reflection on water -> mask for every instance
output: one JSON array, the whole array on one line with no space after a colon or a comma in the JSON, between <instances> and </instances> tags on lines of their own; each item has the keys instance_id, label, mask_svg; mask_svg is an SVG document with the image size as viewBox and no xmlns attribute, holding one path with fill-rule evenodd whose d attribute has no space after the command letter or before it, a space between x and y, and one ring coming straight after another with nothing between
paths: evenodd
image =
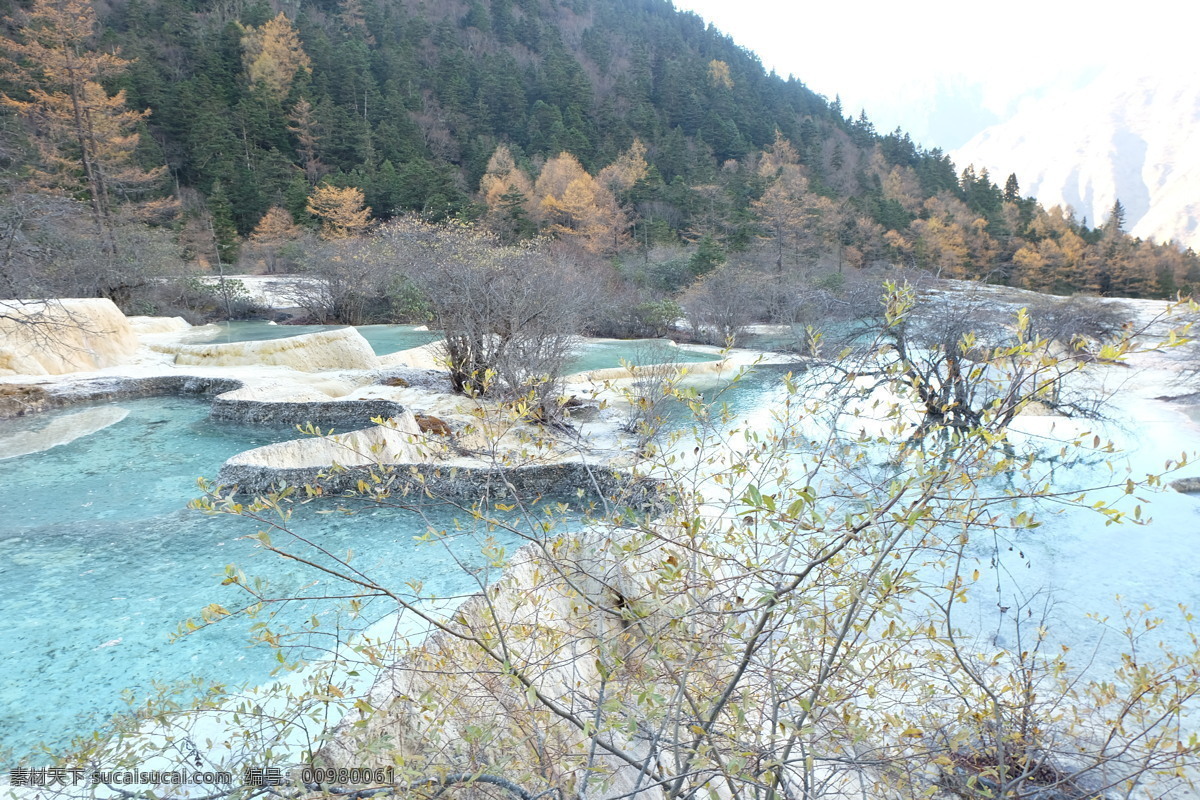
<instances>
[{"instance_id":1,"label":"reflection on water","mask_svg":"<svg viewBox=\"0 0 1200 800\"><path fill-rule=\"evenodd\" d=\"M1037 513L1041 526L998 533L979 531L969 547L965 574L980 570L967 604L956 608L956 623L985 647L1013 645L1011 609L1027 607L1035 618L1047 608L1048 643L1070 647L1080 668L1090 662L1101 676L1115 667L1124 648L1122 612L1149 606L1166 619L1147 646L1160 641L1189 653L1194 648L1188 627L1177 612L1179 603L1193 607L1200 603L1200 496L1181 494L1169 489L1143 489L1127 496L1125 480L1143 481L1148 474L1163 472L1168 461L1200 452L1200 429L1192 423L1200 409L1179 410L1163 403L1118 396L1106 410L1108 420L1064 420L1047 417L1018 418L1011 435L1018 448L1029 446L1043 453L1038 470L1057 492L1065 494L1095 487L1111 487L1090 492L1087 502L1120 501L1119 508L1130 514L1140 503L1146 524L1106 524L1106 518L1090 508L1057 501L1022 504ZM737 420L750 419L747 427L762 433L780 429L774 415L783 407L786 393L780 384L779 368L757 367L724 394ZM802 441L829 428L824 420L802 419L796 427ZM1058 457L1063 444L1079 437L1084 441L1082 457ZM691 416L676 407L669 426L686 430ZM1118 452L1088 451L1094 438L1113 441ZM886 456L872 457L870 447L863 449L867 463L882 464ZM930 571L930 584L945 585L950 578ZM980 491L1002 496L1006 487L1001 482ZM887 486L882 472L870 485ZM1180 475L1198 475L1195 465L1187 467ZM1109 624L1097 624L1089 614L1109 619ZM715 396L715 388L703 394L706 400ZM684 441L680 450L691 450L691 442Z\"/></svg>"},{"instance_id":2,"label":"reflection on water","mask_svg":"<svg viewBox=\"0 0 1200 800\"><path fill-rule=\"evenodd\" d=\"M119 422L127 416L129 410L116 406L105 406L56 416L48 420L40 419L41 427L14 426L16 430L0 434L0 460L36 453L65 444Z\"/></svg>"}]
</instances>

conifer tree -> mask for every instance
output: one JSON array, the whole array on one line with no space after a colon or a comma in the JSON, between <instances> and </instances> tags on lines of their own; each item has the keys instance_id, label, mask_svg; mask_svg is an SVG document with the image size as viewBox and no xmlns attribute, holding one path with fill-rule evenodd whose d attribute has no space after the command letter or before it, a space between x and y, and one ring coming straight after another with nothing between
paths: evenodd
<instances>
[{"instance_id":1,"label":"conifer tree","mask_svg":"<svg viewBox=\"0 0 1200 800\"><path fill-rule=\"evenodd\" d=\"M233 209L227 193L223 185L218 181L214 185L207 202L210 224L210 231L216 247L216 255L223 264L233 264L237 259L240 243L233 217Z\"/></svg>"},{"instance_id":2,"label":"conifer tree","mask_svg":"<svg viewBox=\"0 0 1200 800\"><path fill-rule=\"evenodd\" d=\"M321 236L328 240L348 238L365 232L369 225L371 209L364 206L365 199L362 191L354 187L341 188L325 184L317 187L309 197L307 211L318 218L322 223Z\"/></svg>"},{"instance_id":3,"label":"conifer tree","mask_svg":"<svg viewBox=\"0 0 1200 800\"><path fill-rule=\"evenodd\" d=\"M285 14L280 12L275 18L266 22L260 27L247 29L243 38L244 64L251 84L264 86L275 99L282 100L290 90L297 71L310 72L311 61L303 49L298 35Z\"/></svg>"},{"instance_id":4,"label":"conifer tree","mask_svg":"<svg viewBox=\"0 0 1200 800\"><path fill-rule=\"evenodd\" d=\"M260 257L263 265L268 273L280 272L281 260L281 251L285 246L301 237L303 232L294 222L290 213L278 206L272 206L264 215L249 237L250 244L254 253Z\"/></svg>"},{"instance_id":5,"label":"conifer tree","mask_svg":"<svg viewBox=\"0 0 1200 800\"><path fill-rule=\"evenodd\" d=\"M1017 202L1020 198L1020 190L1018 180L1015 173L1010 173L1006 181L1004 191L1004 200L1008 202Z\"/></svg>"},{"instance_id":6,"label":"conifer tree","mask_svg":"<svg viewBox=\"0 0 1200 800\"><path fill-rule=\"evenodd\" d=\"M319 137L316 131L317 125L313 105L305 98L301 97L292 109L288 119L288 129L296 138L305 174L310 184L314 186L330 169L320 161L317 148Z\"/></svg>"},{"instance_id":7,"label":"conifer tree","mask_svg":"<svg viewBox=\"0 0 1200 800\"><path fill-rule=\"evenodd\" d=\"M0 94L0 102L27 122L41 161L30 177L36 188L64 193L87 203L95 226L100 250L111 266L116 260L118 247L115 232L118 206L139 210L145 218L173 215L174 203L145 199L161 183L166 167L144 170L134 159L139 140L138 128L148 113L126 109L124 90L110 96L100 81L121 74L130 62L114 52L103 52L92 48L97 22L94 8L85 0L36 0L12 39L0 42L0 47L10 55L5 69L14 82L28 87L24 99ZM100 287L103 293L114 297L122 293L121 285Z\"/></svg>"},{"instance_id":8,"label":"conifer tree","mask_svg":"<svg viewBox=\"0 0 1200 800\"><path fill-rule=\"evenodd\" d=\"M1115 232L1123 232L1126 219L1126 212L1124 207L1120 200L1116 199L1111 210L1107 226Z\"/></svg>"}]
</instances>

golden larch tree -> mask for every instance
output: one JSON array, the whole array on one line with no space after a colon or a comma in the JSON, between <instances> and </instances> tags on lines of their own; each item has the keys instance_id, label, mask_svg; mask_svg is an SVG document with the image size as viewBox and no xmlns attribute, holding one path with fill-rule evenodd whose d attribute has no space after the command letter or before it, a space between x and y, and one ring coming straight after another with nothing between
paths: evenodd
<instances>
[{"instance_id":1,"label":"golden larch tree","mask_svg":"<svg viewBox=\"0 0 1200 800\"><path fill-rule=\"evenodd\" d=\"M800 164L798 152L777 129L774 144L764 151L758 165L759 176L772 181L761 197L753 202L751 206L762 227L761 238L770 249L777 275L782 276L788 269L817 260L824 251L835 249L837 227L843 216L832 201L812 191L805 168Z\"/></svg>"},{"instance_id":2,"label":"golden larch tree","mask_svg":"<svg viewBox=\"0 0 1200 800\"><path fill-rule=\"evenodd\" d=\"M710 85L728 90L733 88L734 84L731 74L729 64L723 61L714 59L709 62L708 67L708 77Z\"/></svg>"},{"instance_id":3,"label":"golden larch tree","mask_svg":"<svg viewBox=\"0 0 1200 800\"><path fill-rule=\"evenodd\" d=\"M629 222L612 192L594 179L571 153L564 152L546 162L534 187L534 218L544 230L555 236L575 242L584 249L592 253L609 252L618 248L626 239Z\"/></svg>"},{"instance_id":4,"label":"golden larch tree","mask_svg":"<svg viewBox=\"0 0 1200 800\"><path fill-rule=\"evenodd\" d=\"M761 153L757 172L764 178L773 178L779 176L782 170L786 168L800 166L799 154L790 142L784 136L780 130L776 129L773 143Z\"/></svg>"},{"instance_id":5,"label":"golden larch tree","mask_svg":"<svg viewBox=\"0 0 1200 800\"><path fill-rule=\"evenodd\" d=\"M487 209L483 222L484 226L499 235L506 241L514 241L533 232L530 209L533 192L533 183L525 171L518 166L509 148L501 143L489 160L479 188L481 198Z\"/></svg>"},{"instance_id":6,"label":"golden larch tree","mask_svg":"<svg viewBox=\"0 0 1200 800\"><path fill-rule=\"evenodd\" d=\"M272 206L264 215L250 235L249 240L252 252L258 256L267 273L279 272L281 249L289 243L298 240L303 234L303 230L294 223L290 213L278 206Z\"/></svg>"},{"instance_id":7,"label":"golden larch tree","mask_svg":"<svg viewBox=\"0 0 1200 800\"><path fill-rule=\"evenodd\" d=\"M611 164L603 168L597 176L597 181L615 194L619 195L630 190L648 174L649 166L645 159L646 149L640 139L635 138L629 149L624 152Z\"/></svg>"},{"instance_id":8,"label":"golden larch tree","mask_svg":"<svg viewBox=\"0 0 1200 800\"><path fill-rule=\"evenodd\" d=\"M489 160L480 182L480 192L485 203L490 210L500 204L500 200L504 195L514 191L519 192L528 197L532 194L532 182L526 173L516 163L509 148L503 144L498 146Z\"/></svg>"},{"instance_id":9,"label":"golden larch tree","mask_svg":"<svg viewBox=\"0 0 1200 800\"><path fill-rule=\"evenodd\" d=\"M288 94L298 70L311 71L311 61L304 51L298 35L285 14L281 13L261 26L247 28L242 39L244 65L251 84L264 86L273 97L281 100Z\"/></svg>"},{"instance_id":10,"label":"golden larch tree","mask_svg":"<svg viewBox=\"0 0 1200 800\"><path fill-rule=\"evenodd\" d=\"M369 228L371 208L365 207L365 198L362 191L355 187L341 188L325 184L315 188L308 200L306 210L321 221L321 236L327 240L342 239L362 234Z\"/></svg>"},{"instance_id":11,"label":"golden larch tree","mask_svg":"<svg viewBox=\"0 0 1200 800\"><path fill-rule=\"evenodd\" d=\"M138 128L149 112L127 110L124 91L110 96L99 81L121 73L130 62L115 52L103 52L91 49L98 21L93 7L85 0L36 0L30 10L22 16L14 38L0 41L0 47L8 56L3 65L13 83L26 87L23 98L0 94L0 102L27 123L41 160L29 177L35 188L62 193L87 202L96 227L102 251L110 257L116 256L115 217L118 206L139 212L143 217L160 218L174 215L174 201L148 199L160 187L167 168L142 169L133 158L139 142Z\"/></svg>"}]
</instances>

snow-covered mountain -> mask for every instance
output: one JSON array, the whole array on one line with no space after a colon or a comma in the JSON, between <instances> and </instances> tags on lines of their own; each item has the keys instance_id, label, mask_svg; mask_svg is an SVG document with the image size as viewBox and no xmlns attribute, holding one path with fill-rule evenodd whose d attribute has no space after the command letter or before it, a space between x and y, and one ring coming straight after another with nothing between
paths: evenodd
<instances>
[{"instance_id":1,"label":"snow-covered mountain","mask_svg":"<svg viewBox=\"0 0 1200 800\"><path fill-rule=\"evenodd\" d=\"M1145 76L1112 68L1075 91L1053 94L1027 104L1010 119L982 131L951 155L957 165L988 169L993 181L1002 185L1010 172L1017 175L1023 195L1034 195L1044 206L1069 205L1093 227L1106 221L1117 198L1126 210L1125 229L1134 235L1158 241L1173 240L1200 250L1200 71Z\"/></svg>"}]
</instances>

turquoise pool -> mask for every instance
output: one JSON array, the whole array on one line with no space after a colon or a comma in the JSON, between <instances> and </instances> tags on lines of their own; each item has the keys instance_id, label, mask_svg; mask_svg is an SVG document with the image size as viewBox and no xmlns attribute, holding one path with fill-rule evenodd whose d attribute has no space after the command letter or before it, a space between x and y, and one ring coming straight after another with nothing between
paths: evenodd
<instances>
[{"instance_id":1,"label":"turquoise pool","mask_svg":"<svg viewBox=\"0 0 1200 800\"><path fill-rule=\"evenodd\" d=\"M256 320L221 323L210 327L217 328L216 332L189 340L195 343L224 343L269 340L342 329L348 326L336 325L278 325ZM377 355L381 355L424 345L441 338L439 333L429 331L422 326L402 325L365 325L356 328L371 345Z\"/></svg>"},{"instance_id":2,"label":"turquoise pool","mask_svg":"<svg viewBox=\"0 0 1200 800\"><path fill-rule=\"evenodd\" d=\"M264 683L277 663L270 648L249 646L249 621L236 617L172 643L178 624L214 601L233 608L244 598L235 587L221 585L227 563L269 580L273 589L318 594L325 588L310 571L262 551L243 537L258 530L254 522L230 516L209 517L185 507L198 493L196 478L214 475L225 458L248 447L299 436L295 431L238 427L210 422L207 403L181 398L155 398L118 403L128 414L116 424L47 450L0 461L6 491L0 494L0 608L7 624L0 627L5 679L0 686L0 763L48 761L48 756L32 755L40 742L58 750L76 735L88 733L123 708L122 690L146 696L156 683L184 682L193 676L230 686ZM455 559L477 566L483 533L467 526L459 536L430 545L413 541L430 528L453 529L456 513L442 508L427 508L424 514L380 508L352 515L325 514L306 506L295 515L292 527L334 554L356 551L355 565L400 589L408 580L424 580L424 593L445 597L472 592L476 585ZM392 610L378 603L361 618L352 620L327 601L301 600L283 606L278 621L298 628L316 613L325 628L359 629ZM43 428L55 417L78 412L74 410L0 422L0 436ZM516 547L522 540L517 533L496 533L498 543Z\"/></svg>"},{"instance_id":3,"label":"turquoise pool","mask_svg":"<svg viewBox=\"0 0 1200 800\"><path fill-rule=\"evenodd\" d=\"M717 360L717 355L678 347L668 340L641 339L637 340L584 340L576 350L565 371L569 373L620 366L622 360L640 364L652 364L668 362L700 362ZM277 325L262 321L234 321L211 326L218 330L210 336L203 336L190 340L196 343L222 343L276 339L339 329L347 326L311 325ZM366 325L355 328L371 345L378 356L424 345L442 338L439 332L426 330L423 326L400 325Z\"/></svg>"}]
</instances>

